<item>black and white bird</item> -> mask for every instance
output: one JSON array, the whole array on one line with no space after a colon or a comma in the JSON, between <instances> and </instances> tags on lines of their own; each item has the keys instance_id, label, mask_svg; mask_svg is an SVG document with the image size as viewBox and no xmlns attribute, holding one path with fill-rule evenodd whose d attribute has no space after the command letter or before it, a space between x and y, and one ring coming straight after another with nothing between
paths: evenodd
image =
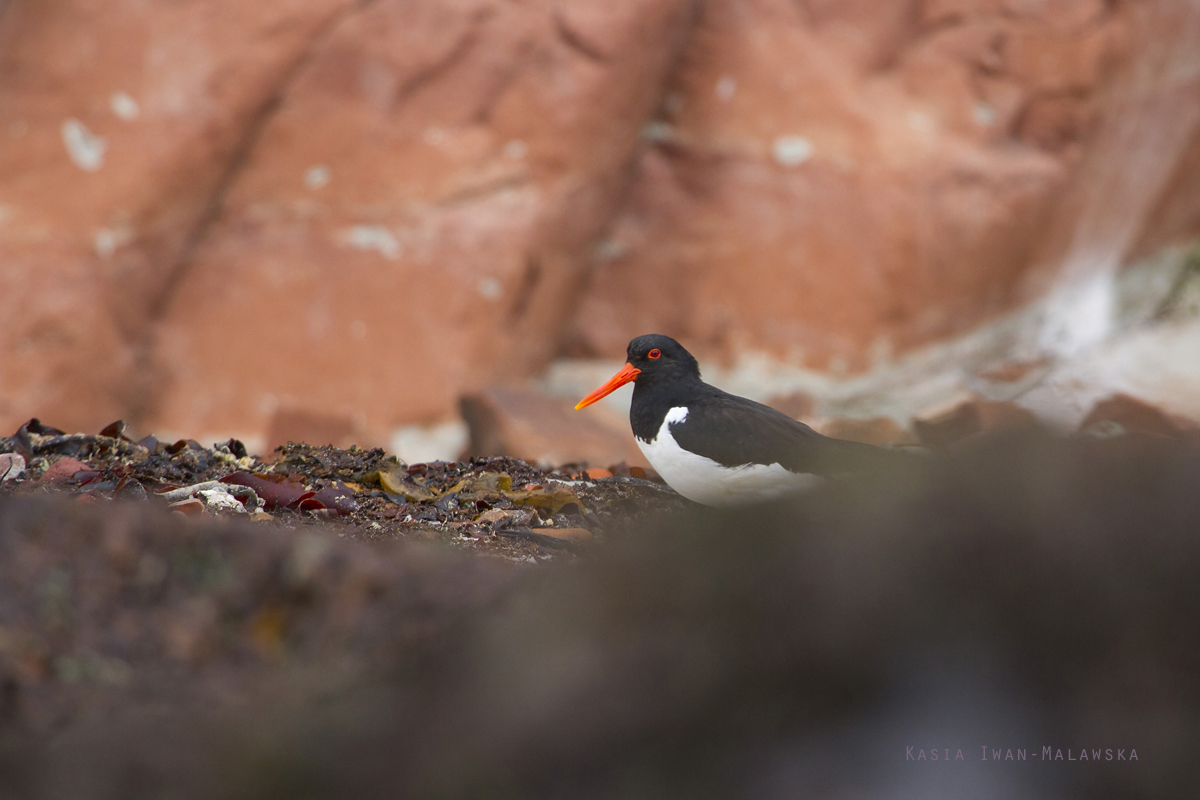
<instances>
[{"instance_id":1,"label":"black and white bird","mask_svg":"<svg viewBox=\"0 0 1200 800\"><path fill-rule=\"evenodd\" d=\"M575 405L577 410L593 404L626 383L635 382L630 417L634 437L645 457L671 488L694 502L711 506L733 506L775 499L824 482L831 477L904 467L913 456L860 443L830 438L768 406L723 391L701 381L697 360L675 340L663 335L643 335L632 340L627 349L627 364L609 381Z\"/></svg>"}]
</instances>

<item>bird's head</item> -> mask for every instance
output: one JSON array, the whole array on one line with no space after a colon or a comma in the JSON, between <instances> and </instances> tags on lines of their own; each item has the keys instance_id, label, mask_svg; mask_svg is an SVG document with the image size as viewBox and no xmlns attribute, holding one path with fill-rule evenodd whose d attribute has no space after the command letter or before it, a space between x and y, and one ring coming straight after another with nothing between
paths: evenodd
<instances>
[{"instance_id":1,"label":"bird's head","mask_svg":"<svg viewBox=\"0 0 1200 800\"><path fill-rule=\"evenodd\" d=\"M627 364L602 386L579 402L575 409L581 409L596 402L630 381L655 382L662 380L674 380L699 379L700 373L697 361L685 348L672 338L657 334L638 336L630 342L627 349Z\"/></svg>"}]
</instances>

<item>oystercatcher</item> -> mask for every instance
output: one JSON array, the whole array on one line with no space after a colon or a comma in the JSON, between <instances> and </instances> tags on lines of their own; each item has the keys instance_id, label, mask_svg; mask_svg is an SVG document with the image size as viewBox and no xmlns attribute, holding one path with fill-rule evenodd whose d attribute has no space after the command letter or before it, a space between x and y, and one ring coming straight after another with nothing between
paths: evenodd
<instances>
[{"instance_id":1,"label":"oystercatcher","mask_svg":"<svg viewBox=\"0 0 1200 800\"><path fill-rule=\"evenodd\" d=\"M605 384L576 404L578 410L596 402L627 382L635 382L629 417L638 446L669 486L688 499L709 506L732 506L769 500L822 483L829 477L874 471L908 461L910 454L827 437L774 409L703 383L696 359L674 339L663 335L642 335L628 344L626 365Z\"/></svg>"}]
</instances>

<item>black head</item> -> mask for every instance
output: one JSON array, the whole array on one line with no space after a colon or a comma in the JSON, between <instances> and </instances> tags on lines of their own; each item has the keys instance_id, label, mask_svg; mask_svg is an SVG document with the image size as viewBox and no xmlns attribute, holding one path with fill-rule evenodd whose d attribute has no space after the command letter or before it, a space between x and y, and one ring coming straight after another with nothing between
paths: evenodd
<instances>
[{"instance_id":1,"label":"black head","mask_svg":"<svg viewBox=\"0 0 1200 800\"><path fill-rule=\"evenodd\" d=\"M641 382L657 382L662 379L675 380L688 377L699 379L700 371L696 359L681 345L675 340L667 336L658 334L650 334L637 337L630 342L627 349L627 362L640 371L637 380Z\"/></svg>"},{"instance_id":2,"label":"black head","mask_svg":"<svg viewBox=\"0 0 1200 800\"><path fill-rule=\"evenodd\" d=\"M643 335L632 340L627 349L627 364L605 384L579 402L575 409L580 409L592 404L626 383L636 381L635 396L650 387L668 385L685 386L699 383L700 373L696 359L672 338L661 335Z\"/></svg>"}]
</instances>

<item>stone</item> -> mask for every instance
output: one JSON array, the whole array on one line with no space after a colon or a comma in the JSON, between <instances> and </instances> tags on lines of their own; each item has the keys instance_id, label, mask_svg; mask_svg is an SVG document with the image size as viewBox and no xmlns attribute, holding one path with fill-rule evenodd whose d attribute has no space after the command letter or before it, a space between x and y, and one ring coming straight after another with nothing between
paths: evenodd
<instances>
[{"instance_id":1,"label":"stone","mask_svg":"<svg viewBox=\"0 0 1200 800\"><path fill-rule=\"evenodd\" d=\"M1170 436L1177 436L1186 431L1200 430L1200 423L1181 416L1171 414L1152 404L1127 394L1118 393L1096 403L1080 425L1080 431L1105 435L1133 432Z\"/></svg>"},{"instance_id":2,"label":"stone","mask_svg":"<svg viewBox=\"0 0 1200 800\"><path fill-rule=\"evenodd\" d=\"M978 434L1000 430L1009 430L1035 427L1039 424L1035 414L1011 401L988 401L976 398L965 399L953 398L947 402L926 410L915 416L913 420L913 430L921 442L932 447L943 448Z\"/></svg>"},{"instance_id":3,"label":"stone","mask_svg":"<svg viewBox=\"0 0 1200 800\"><path fill-rule=\"evenodd\" d=\"M556 466L569 463L608 465L624 462L644 467L648 465L635 442L627 422L603 408L592 407L577 412L570 401L523 387L496 386L462 399L462 413L470 431L469 454L473 456L508 456Z\"/></svg>"},{"instance_id":4,"label":"stone","mask_svg":"<svg viewBox=\"0 0 1200 800\"><path fill-rule=\"evenodd\" d=\"M0 482L19 479L24 472L26 464L24 457L16 453L4 453L0 455Z\"/></svg>"},{"instance_id":5,"label":"stone","mask_svg":"<svg viewBox=\"0 0 1200 800\"><path fill-rule=\"evenodd\" d=\"M837 417L828 420L815 427L818 432L833 438L871 444L876 446L895 445L909 445L918 443L916 436L890 417L880 417L863 419L845 418Z\"/></svg>"},{"instance_id":6,"label":"stone","mask_svg":"<svg viewBox=\"0 0 1200 800\"><path fill-rule=\"evenodd\" d=\"M89 465L72 457L64 456L55 460L42 475L40 481L48 483L65 483L71 481L76 473L92 469Z\"/></svg>"}]
</instances>

